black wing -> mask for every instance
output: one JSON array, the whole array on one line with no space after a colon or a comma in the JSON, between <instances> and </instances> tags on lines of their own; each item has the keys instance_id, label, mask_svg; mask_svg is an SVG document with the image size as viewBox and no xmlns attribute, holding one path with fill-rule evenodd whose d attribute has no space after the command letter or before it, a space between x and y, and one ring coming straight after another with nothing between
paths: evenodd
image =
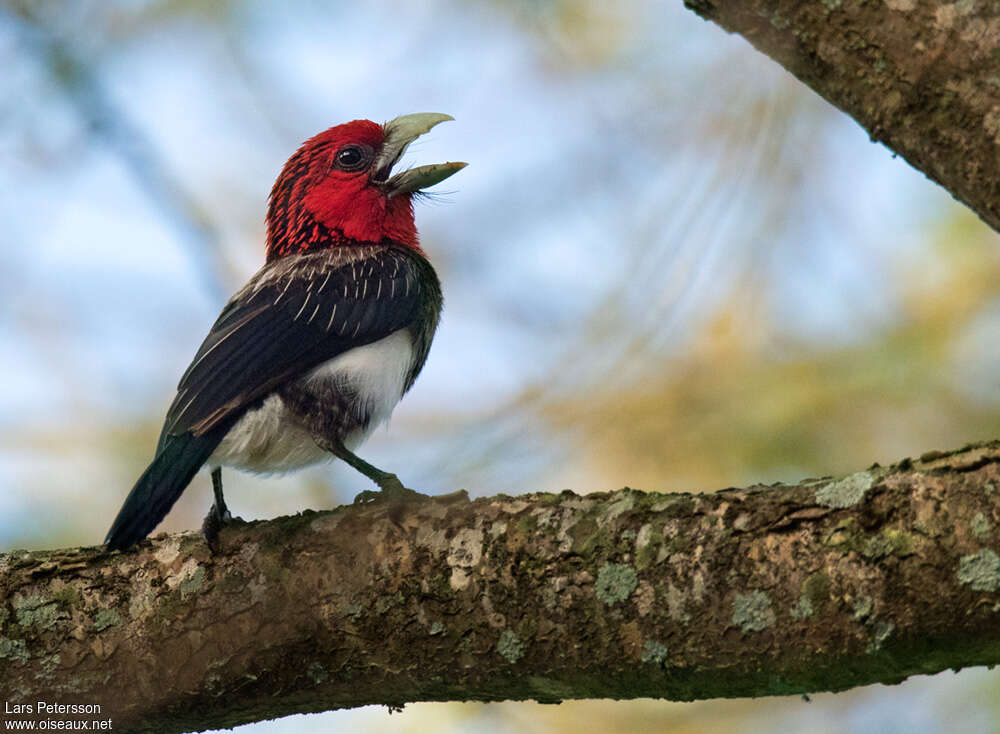
<instances>
[{"instance_id":1,"label":"black wing","mask_svg":"<svg viewBox=\"0 0 1000 734\"><path fill-rule=\"evenodd\" d=\"M374 342L402 328L415 327L415 364L406 387L413 382L425 359L442 304L438 282L431 265L417 253L389 246L351 246L277 260L265 266L226 306L179 383L178 392L168 412L155 458L130 491L104 542L111 548L126 548L148 535L164 517L196 473L239 417L278 387L351 348Z\"/></svg>"},{"instance_id":2,"label":"black wing","mask_svg":"<svg viewBox=\"0 0 1000 734\"><path fill-rule=\"evenodd\" d=\"M337 248L273 262L264 268L228 303L180 381L178 393L169 410L160 440L189 431L198 436L232 420L283 384L351 348L374 342L397 330L431 318L433 331L440 305L440 290L432 268L421 255L390 246Z\"/></svg>"}]
</instances>

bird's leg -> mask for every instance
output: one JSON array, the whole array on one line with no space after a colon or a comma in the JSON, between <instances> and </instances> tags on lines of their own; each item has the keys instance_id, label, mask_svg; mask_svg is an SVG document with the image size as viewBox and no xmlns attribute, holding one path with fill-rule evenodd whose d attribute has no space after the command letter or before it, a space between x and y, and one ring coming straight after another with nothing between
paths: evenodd
<instances>
[{"instance_id":1,"label":"bird's leg","mask_svg":"<svg viewBox=\"0 0 1000 734\"><path fill-rule=\"evenodd\" d=\"M202 532L210 548L214 553L218 548L218 535L223 525L233 519L224 501L221 473L221 467L215 467L211 473L214 498L214 502L204 520L202 527Z\"/></svg>"},{"instance_id":2,"label":"bird's leg","mask_svg":"<svg viewBox=\"0 0 1000 734\"><path fill-rule=\"evenodd\" d=\"M395 474L381 470L362 459L348 449L339 441L324 442L323 447L373 481L379 486L380 491L365 490L356 496L354 502L361 503L382 499L398 500L413 499L424 496L416 491L406 488Z\"/></svg>"},{"instance_id":3,"label":"bird's leg","mask_svg":"<svg viewBox=\"0 0 1000 734\"><path fill-rule=\"evenodd\" d=\"M213 487L214 501L211 512L214 512L221 522L231 519L231 515L224 500L221 472L221 467L216 467L211 474Z\"/></svg>"}]
</instances>

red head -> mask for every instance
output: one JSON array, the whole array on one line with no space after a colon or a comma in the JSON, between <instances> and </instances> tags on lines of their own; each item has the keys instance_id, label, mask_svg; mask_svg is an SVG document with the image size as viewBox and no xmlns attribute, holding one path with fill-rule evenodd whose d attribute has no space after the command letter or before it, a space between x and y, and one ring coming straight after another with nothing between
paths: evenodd
<instances>
[{"instance_id":1,"label":"red head","mask_svg":"<svg viewBox=\"0 0 1000 734\"><path fill-rule=\"evenodd\" d=\"M333 127L307 140L286 163L271 192L267 220L267 260L311 249L345 245L390 242L420 250L412 206L412 193L446 178L466 164L450 163L418 167L390 177L391 169L411 141L449 116L434 114L405 115L382 126L367 120L357 120Z\"/></svg>"}]
</instances>

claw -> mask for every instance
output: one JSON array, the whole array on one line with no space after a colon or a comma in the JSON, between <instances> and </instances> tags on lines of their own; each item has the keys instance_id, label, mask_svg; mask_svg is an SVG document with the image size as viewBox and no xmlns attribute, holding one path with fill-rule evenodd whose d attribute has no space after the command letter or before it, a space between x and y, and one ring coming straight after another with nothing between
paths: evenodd
<instances>
[{"instance_id":1,"label":"claw","mask_svg":"<svg viewBox=\"0 0 1000 734\"><path fill-rule=\"evenodd\" d=\"M353 500L354 504L364 504L387 501L394 502L402 502L428 498L429 496L405 487L396 476L391 474L379 480L380 490L365 490L359 493Z\"/></svg>"},{"instance_id":2,"label":"claw","mask_svg":"<svg viewBox=\"0 0 1000 734\"><path fill-rule=\"evenodd\" d=\"M201 531L211 552L215 555L219 550L219 532L225 524L232 522L233 518L228 509L223 504L221 510L218 504L214 503L203 521Z\"/></svg>"},{"instance_id":3,"label":"claw","mask_svg":"<svg viewBox=\"0 0 1000 734\"><path fill-rule=\"evenodd\" d=\"M356 495L353 501L353 504L365 504L377 501L382 497L382 492L375 490L364 490Z\"/></svg>"}]
</instances>

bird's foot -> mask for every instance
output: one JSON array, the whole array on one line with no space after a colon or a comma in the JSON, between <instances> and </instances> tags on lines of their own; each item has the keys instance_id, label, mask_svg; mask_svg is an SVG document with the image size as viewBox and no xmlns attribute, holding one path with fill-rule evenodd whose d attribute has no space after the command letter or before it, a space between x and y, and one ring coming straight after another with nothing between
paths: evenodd
<instances>
[{"instance_id":1,"label":"bird's foot","mask_svg":"<svg viewBox=\"0 0 1000 734\"><path fill-rule=\"evenodd\" d=\"M427 498L429 496L405 487L395 474L386 473L375 480L381 489L377 490L366 490L359 493L354 499L354 504L363 504L386 501L397 503Z\"/></svg>"},{"instance_id":2,"label":"bird's foot","mask_svg":"<svg viewBox=\"0 0 1000 734\"><path fill-rule=\"evenodd\" d=\"M213 503L208 513L204 519L201 530L210 549L213 554L219 551L219 547L218 543L219 537L219 533L223 526L233 521L233 517L224 503L223 504Z\"/></svg>"}]
</instances>

